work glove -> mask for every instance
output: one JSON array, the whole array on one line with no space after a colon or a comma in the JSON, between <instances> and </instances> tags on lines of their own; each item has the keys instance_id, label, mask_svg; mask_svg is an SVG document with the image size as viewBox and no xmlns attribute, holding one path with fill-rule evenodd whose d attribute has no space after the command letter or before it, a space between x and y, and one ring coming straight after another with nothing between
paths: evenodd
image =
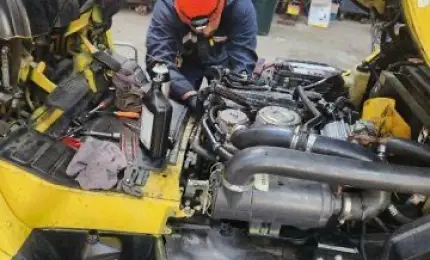
<instances>
[{"instance_id":1,"label":"work glove","mask_svg":"<svg viewBox=\"0 0 430 260\"><path fill-rule=\"evenodd\" d=\"M192 95L185 100L185 103L187 106L189 108L196 119L200 119L203 115L203 107L197 95Z\"/></svg>"},{"instance_id":2,"label":"work glove","mask_svg":"<svg viewBox=\"0 0 430 260\"><path fill-rule=\"evenodd\" d=\"M116 91L115 105L118 109L122 111L135 112L140 112L142 104L142 98L144 94L142 90L144 86L149 84L149 83L143 70L136 61L131 60L127 60L121 64L121 69L113 74L112 81L115 87Z\"/></svg>"}]
</instances>

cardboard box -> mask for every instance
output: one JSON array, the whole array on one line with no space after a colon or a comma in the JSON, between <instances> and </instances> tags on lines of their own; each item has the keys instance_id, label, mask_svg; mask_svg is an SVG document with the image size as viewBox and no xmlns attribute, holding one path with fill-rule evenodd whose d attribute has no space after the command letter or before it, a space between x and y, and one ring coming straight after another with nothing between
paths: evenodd
<instances>
[{"instance_id":1,"label":"cardboard box","mask_svg":"<svg viewBox=\"0 0 430 260\"><path fill-rule=\"evenodd\" d=\"M332 1L330 0L312 0L310 9L308 17L308 25L318 27L327 28L329 25L331 15Z\"/></svg>"}]
</instances>

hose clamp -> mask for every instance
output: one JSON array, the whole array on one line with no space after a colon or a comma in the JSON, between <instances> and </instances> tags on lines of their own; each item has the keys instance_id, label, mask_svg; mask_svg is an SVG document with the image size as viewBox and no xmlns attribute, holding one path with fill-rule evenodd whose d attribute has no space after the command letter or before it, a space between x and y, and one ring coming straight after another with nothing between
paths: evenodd
<instances>
[{"instance_id":1,"label":"hose clamp","mask_svg":"<svg viewBox=\"0 0 430 260\"><path fill-rule=\"evenodd\" d=\"M230 183L226 180L224 175L221 176L223 186L229 190L234 192L241 193L245 192L251 189L253 185L253 183L252 181L248 183L249 184L243 186L241 185L235 185Z\"/></svg>"},{"instance_id":2,"label":"hose clamp","mask_svg":"<svg viewBox=\"0 0 430 260\"><path fill-rule=\"evenodd\" d=\"M300 126L299 126L295 128L293 137L292 138L290 146L291 149L296 149L298 142L300 138Z\"/></svg>"},{"instance_id":3,"label":"hose clamp","mask_svg":"<svg viewBox=\"0 0 430 260\"><path fill-rule=\"evenodd\" d=\"M306 152L311 152L314 144L317 138L318 137L314 134L310 134L308 137L307 143L306 146Z\"/></svg>"},{"instance_id":4,"label":"hose clamp","mask_svg":"<svg viewBox=\"0 0 430 260\"><path fill-rule=\"evenodd\" d=\"M352 209L352 199L349 195L345 193L343 197L343 207L342 212L339 217L339 221L342 222L350 218L351 213Z\"/></svg>"}]
</instances>

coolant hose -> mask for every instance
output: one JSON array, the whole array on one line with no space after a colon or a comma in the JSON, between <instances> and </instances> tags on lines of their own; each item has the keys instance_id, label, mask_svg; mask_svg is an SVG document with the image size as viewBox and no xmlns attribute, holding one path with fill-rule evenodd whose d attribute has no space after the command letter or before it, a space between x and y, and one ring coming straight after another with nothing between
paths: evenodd
<instances>
[{"instance_id":1,"label":"coolant hose","mask_svg":"<svg viewBox=\"0 0 430 260\"><path fill-rule=\"evenodd\" d=\"M304 90L304 88L300 86L297 86L296 89L297 93L302 101L306 107L314 116L313 118L304 124L305 129L308 129L310 124L312 126L317 123L320 118L321 118L321 114L314 104L309 98Z\"/></svg>"},{"instance_id":2,"label":"coolant hose","mask_svg":"<svg viewBox=\"0 0 430 260\"><path fill-rule=\"evenodd\" d=\"M390 204L388 208L388 211L393 218L397 221L402 224L406 224L411 222L414 220L410 218L401 213L394 204Z\"/></svg>"},{"instance_id":3,"label":"coolant hose","mask_svg":"<svg viewBox=\"0 0 430 260\"><path fill-rule=\"evenodd\" d=\"M210 108L208 112L208 118L209 122L214 129L215 127L216 132L220 135L221 135L221 138L225 138L226 133L224 133L218 124L217 125L216 119L218 111L225 107L226 106L220 105L215 105Z\"/></svg>"},{"instance_id":4,"label":"coolant hose","mask_svg":"<svg viewBox=\"0 0 430 260\"><path fill-rule=\"evenodd\" d=\"M386 149L387 154L393 154L407 157L413 159L418 159L423 162L430 163L430 148L427 144L423 144L415 142L410 140L399 138L388 138L385 143Z\"/></svg>"},{"instance_id":5,"label":"coolant hose","mask_svg":"<svg viewBox=\"0 0 430 260\"><path fill-rule=\"evenodd\" d=\"M339 157L306 153L289 149L263 146L262 147L248 148L237 153L227 164L225 173L223 177L224 187L233 192L242 192L246 190L250 187L252 178L255 174L264 173L286 177L323 182L332 184L345 185L365 189L390 191L408 193L418 193L426 195L430 195L430 169L399 165L393 165L375 162L371 162L348 159L339 160Z\"/></svg>"},{"instance_id":6,"label":"coolant hose","mask_svg":"<svg viewBox=\"0 0 430 260\"><path fill-rule=\"evenodd\" d=\"M233 156L226 148L222 146L222 144L217 141L210 128L208 124L208 119L206 116L202 121L202 128L212 147L212 150L220 157L222 161L226 161L230 160Z\"/></svg>"},{"instance_id":7,"label":"coolant hose","mask_svg":"<svg viewBox=\"0 0 430 260\"><path fill-rule=\"evenodd\" d=\"M233 132L230 138L230 142L237 148L241 150L247 148L258 146L270 146L288 148L292 148L292 141L296 134L294 128L284 128L273 126L257 126L254 127L237 130Z\"/></svg>"},{"instance_id":8,"label":"coolant hose","mask_svg":"<svg viewBox=\"0 0 430 260\"><path fill-rule=\"evenodd\" d=\"M213 83L209 86L199 91L199 98L203 100L210 94L215 94L232 101L242 106L248 107L253 106L261 107L269 105L268 104L268 103L264 101L246 97L227 88L221 85L217 85L215 81L214 83Z\"/></svg>"},{"instance_id":9,"label":"coolant hose","mask_svg":"<svg viewBox=\"0 0 430 260\"><path fill-rule=\"evenodd\" d=\"M201 125L200 124L197 128L194 138L191 144L191 150L195 151L194 152L208 160L212 161L216 161L216 156L209 151L202 147L200 143L201 127Z\"/></svg>"},{"instance_id":10,"label":"coolant hose","mask_svg":"<svg viewBox=\"0 0 430 260\"><path fill-rule=\"evenodd\" d=\"M377 157L371 152L359 145L351 143L341 140L328 137L311 134L309 135L305 132L298 132L291 128L284 128L273 126L259 126L235 131L230 138L230 142L239 149L242 149L259 146L271 146L276 147L297 149L319 154L332 155L365 161L376 161Z\"/></svg>"}]
</instances>

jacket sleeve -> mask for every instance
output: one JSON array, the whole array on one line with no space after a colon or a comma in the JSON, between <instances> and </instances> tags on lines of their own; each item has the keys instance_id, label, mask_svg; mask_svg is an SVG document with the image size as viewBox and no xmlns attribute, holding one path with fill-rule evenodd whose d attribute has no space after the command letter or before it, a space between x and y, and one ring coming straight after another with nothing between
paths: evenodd
<instances>
[{"instance_id":1,"label":"jacket sleeve","mask_svg":"<svg viewBox=\"0 0 430 260\"><path fill-rule=\"evenodd\" d=\"M229 63L230 67L234 72L239 73L246 71L247 75L251 74L258 59L256 52L257 38L257 21L255 9L251 0L240 0L235 2L232 11L232 29L228 35L229 41L227 45L227 49L229 57Z\"/></svg>"},{"instance_id":2,"label":"jacket sleeve","mask_svg":"<svg viewBox=\"0 0 430 260\"><path fill-rule=\"evenodd\" d=\"M160 0L156 2L151 22L147 32L146 49L147 47L146 63L148 74L152 75L151 71L156 62L161 61L167 63L170 70L170 75L172 84L171 85L170 97L175 100L181 101L181 98L184 94L194 90L194 88L190 82L180 72L176 65L176 58L178 53L179 37L177 33L179 31L177 27L180 23L173 7L165 3L165 0Z\"/></svg>"}]
</instances>

